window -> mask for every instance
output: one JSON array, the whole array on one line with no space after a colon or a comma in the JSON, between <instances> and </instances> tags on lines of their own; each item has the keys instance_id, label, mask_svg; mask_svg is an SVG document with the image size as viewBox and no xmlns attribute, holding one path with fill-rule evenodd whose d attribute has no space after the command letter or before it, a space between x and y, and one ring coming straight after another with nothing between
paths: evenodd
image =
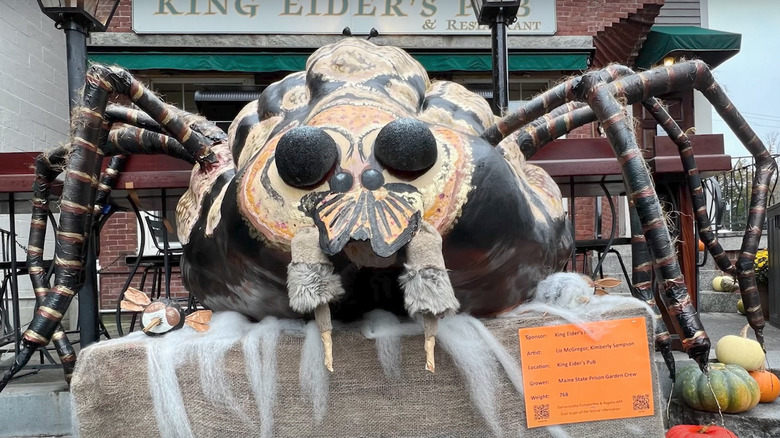
<instances>
[{"instance_id":1,"label":"window","mask_svg":"<svg viewBox=\"0 0 780 438\"><path fill-rule=\"evenodd\" d=\"M254 85L254 77L246 75L212 76L184 76L175 77L149 77L150 88L160 95L165 102L189 112L201 114L214 123L226 132L235 117L244 106L250 101L258 98L262 87ZM197 101L198 93L209 93L214 95L213 90L221 91L207 100Z\"/></svg>"},{"instance_id":2,"label":"window","mask_svg":"<svg viewBox=\"0 0 780 438\"><path fill-rule=\"evenodd\" d=\"M553 79L545 77L533 78L511 79L509 85L509 112L514 111L524 103L550 88L555 83ZM490 102L492 101L493 87L492 83L489 78L460 78L454 77L453 80L460 83L465 86L470 90L480 95Z\"/></svg>"},{"instance_id":3,"label":"window","mask_svg":"<svg viewBox=\"0 0 780 438\"><path fill-rule=\"evenodd\" d=\"M523 81L514 81L510 83L509 90L509 112L513 111L519 108L524 103L530 100L539 94L545 91L551 87L551 80L525 80Z\"/></svg>"},{"instance_id":4,"label":"window","mask_svg":"<svg viewBox=\"0 0 780 438\"><path fill-rule=\"evenodd\" d=\"M161 96L166 103L171 104L189 112L197 113L198 109L194 97L196 91L201 90L208 86L221 85L254 85L254 80L251 76L241 75L234 76L211 76L195 77L191 76L173 77L152 77L148 79L150 88Z\"/></svg>"}]
</instances>

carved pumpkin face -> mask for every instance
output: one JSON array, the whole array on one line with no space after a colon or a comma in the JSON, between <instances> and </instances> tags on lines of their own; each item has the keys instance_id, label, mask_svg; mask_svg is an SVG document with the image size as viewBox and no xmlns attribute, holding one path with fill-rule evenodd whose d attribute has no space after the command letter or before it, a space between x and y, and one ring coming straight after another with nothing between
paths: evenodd
<instances>
[{"instance_id":1,"label":"carved pumpkin face","mask_svg":"<svg viewBox=\"0 0 780 438\"><path fill-rule=\"evenodd\" d=\"M239 205L243 216L266 242L287 249L297 227L316 225L320 231L322 251L331 256L343 250L350 257L358 257L349 242L369 242L371 251L381 258L390 258L411 239L424 219L443 232L452 226L471 186L471 142L482 140L476 136L493 118L484 101L454 83L431 84L421 66L401 50L391 47L379 47L360 39L350 39L315 52L308 62L307 72L290 76L268 88L256 105L247 106L229 132L239 170ZM442 110L441 105L427 105L437 99L446 103L457 99L460 113Z\"/></svg>"}]
</instances>

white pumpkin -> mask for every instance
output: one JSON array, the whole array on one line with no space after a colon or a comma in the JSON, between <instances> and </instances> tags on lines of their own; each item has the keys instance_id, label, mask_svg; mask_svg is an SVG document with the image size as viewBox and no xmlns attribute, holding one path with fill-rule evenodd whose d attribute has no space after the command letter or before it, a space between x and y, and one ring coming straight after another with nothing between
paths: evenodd
<instances>
[{"instance_id":1,"label":"white pumpkin","mask_svg":"<svg viewBox=\"0 0 780 438\"><path fill-rule=\"evenodd\" d=\"M717 342L715 351L717 360L722 363L739 365L748 371L753 371L763 368L765 361L765 353L760 344L756 341L746 337L749 325L746 325L741 331L739 336L735 335L727 335L723 337Z\"/></svg>"},{"instance_id":2,"label":"white pumpkin","mask_svg":"<svg viewBox=\"0 0 780 438\"><path fill-rule=\"evenodd\" d=\"M723 292L731 292L735 291L739 289L739 286L732 276L718 276L712 279L712 284L713 290Z\"/></svg>"}]
</instances>

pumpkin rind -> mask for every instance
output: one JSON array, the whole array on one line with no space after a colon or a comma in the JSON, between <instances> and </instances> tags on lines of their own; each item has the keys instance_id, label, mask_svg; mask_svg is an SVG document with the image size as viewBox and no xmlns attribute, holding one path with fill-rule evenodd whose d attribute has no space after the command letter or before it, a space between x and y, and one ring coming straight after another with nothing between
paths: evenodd
<instances>
[{"instance_id":1,"label":"pumpkin rind","mask_svg":"<svg viewBox=\"0 0 780 438\"><path fill-rule=\"evenodd\" d=\"M738 365L748 371L754 371L763 367L765 360L765 354L761 346L757 341L736 335L726 335L717 342L715 351L717 360L722 363Z\"/></svg>"},{"instance_id":2,"label":"pumpkin rind","mask_svg":"<svg viewBox=\"0 0 780 438\"><path fill-rule=\"evenodd\" d=\"M780 396L780 379L772 372L764 370L759 370L757 371L750 371L749 375L757 381L760 391L760 403L767 403L772 402Z\"/></svg>"},{"instance_id":3,"label":"pumpkin rind","mask_svg":"<svg viewBox=\"0 0 780 438\"><path fill-rule=\"evenodd\" d=\"M746 411L756 406L760 398L760 390L756 381L742 368L736 365L717 363L710 364L709 379L712 389L708 384L707 376L703 374L695 364L690 365L681 370L675 382L676 392L688 406L698 410L713 412L718 412L718 405L724 413L737 413Z\"/></svg>"},{"instance_id":4,"label":"pumpkin rind","mask_svg":"<svg viewBox=\"0 0 780 438\"><path fill-rule=\"evenodd\" d=\"M726 428L714 425L705 426L697 425L678 425L669 429L665 435L665 438L692 438L697 437L720 438L738 438L737 435ZM707 428L704 432L700 432L703 428Z\"/></svg>"}]
</instances>

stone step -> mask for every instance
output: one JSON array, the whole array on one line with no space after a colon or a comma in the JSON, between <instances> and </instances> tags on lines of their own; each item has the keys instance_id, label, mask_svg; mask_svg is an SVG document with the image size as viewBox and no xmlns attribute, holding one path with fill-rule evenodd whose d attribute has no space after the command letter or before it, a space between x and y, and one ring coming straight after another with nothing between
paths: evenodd
<instances>
[{"instance_id":1,"label":"stone step","mask_svg":"<svg viewBox=\"0 0 780 438\"><path fill-rule=\"evenodd\" d=\"M0 404L0 417L3 421L0 430L0 437L57 436L63 436L72 433L71 396L67 386L62 379L62 370L43 370L39 372L51 376L51 381L43 381L32 383L25 383L25 377L20 379L19 383L12 383L4 390Z\"/></svg>"},{"instance_id":2,"label":"stone step","mask_svg":"<svg viewBox=\"0 0 780 438\"><path fill-rule=\"evenodd\" d=\"M741 297L739 292L721 292L704 289L700 289L698 296L698 310L700 313L707 312L730 313L737 313L736 303Z\"/></svg>"}]
</instances>

